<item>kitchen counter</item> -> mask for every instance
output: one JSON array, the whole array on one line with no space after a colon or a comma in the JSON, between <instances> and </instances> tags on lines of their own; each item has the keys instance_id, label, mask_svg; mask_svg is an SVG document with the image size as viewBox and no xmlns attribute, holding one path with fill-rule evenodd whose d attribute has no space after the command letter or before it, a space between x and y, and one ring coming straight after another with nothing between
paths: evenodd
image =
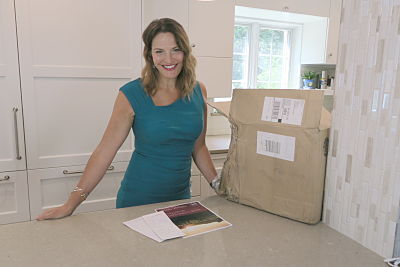
<instances>
[{"instance_id":1,"label":"kitchen counter","mask_svg":"<svg viewBox=\"0 0 400 267\"><path fill-rule=\"evenodd\" d=\"M207 135L206 138L206 144L211 154L227 153L228 151L231 139L231 135Z\"/></svg>"},{"instance_id":2,"label":"kitchen counter","mask_svg":"<svg viewBox=\"0 0 400 267\"><path fill-rule=\"evenodd\" d=\"M232 227L185 239L177 239L158 243L124 226L122 222L127 221L152 212L157 208L185 202L180 201L81 214L60 220L36 222L36 221L19 223L0 226L0 266L8 267L31 266L148 266L252 266L341 267L384 267L383 258L352 240L321 223L314 225L307 225L277 216L252 208L234 203L217 196L199 199L206 206L231 223Z\"/></svg>"}]
</instances>

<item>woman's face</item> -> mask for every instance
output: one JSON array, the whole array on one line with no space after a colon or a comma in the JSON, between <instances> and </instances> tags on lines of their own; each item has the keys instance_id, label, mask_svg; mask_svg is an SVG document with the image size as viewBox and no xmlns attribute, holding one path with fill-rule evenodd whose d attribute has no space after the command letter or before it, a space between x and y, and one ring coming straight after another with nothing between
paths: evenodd
<instances>
[{"instance_id":1,"label":"woman's face","mask_svg":"<svg viewBox=\"0 0 400 267\"><path fill-rule=\"evenodd\" d=\"M176 79L181 71L183 66L184 53L177 45L173 34L169 32L164 33L158 33L154 38L152 42L152 56L153 62L160 74L159 79Z\"/></svg>"}]
</instances>

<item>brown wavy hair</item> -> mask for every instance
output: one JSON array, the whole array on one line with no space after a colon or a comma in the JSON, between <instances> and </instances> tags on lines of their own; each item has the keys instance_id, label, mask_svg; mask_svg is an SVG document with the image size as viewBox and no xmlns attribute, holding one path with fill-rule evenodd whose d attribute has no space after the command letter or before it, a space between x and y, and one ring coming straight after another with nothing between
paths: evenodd
<instances>
[{"instance_id":1,"label":"brown wavy hair","mask_svg":"<svg viewBox=\"0 0 400 267\"><path fill-rule=\"evenodd\" d=\"M147 93L152 96L156 93L159 75L158 70L153 68L154 64L152 57L152 42L155 36L159 33L172 33L178 46L184 54L183 65L182 69L177 78L176 83L176 87L181 93L182 98L190 96L196 83L195 66L196 68L196 59L192 54L192 50L189 41L189 39L183 27L175 20L169 18L155 19L150 23L143 33L142 37L144 44L143 54L145 61L145 65L141 73L142 83Z\"/></svg>"}]
</instances>

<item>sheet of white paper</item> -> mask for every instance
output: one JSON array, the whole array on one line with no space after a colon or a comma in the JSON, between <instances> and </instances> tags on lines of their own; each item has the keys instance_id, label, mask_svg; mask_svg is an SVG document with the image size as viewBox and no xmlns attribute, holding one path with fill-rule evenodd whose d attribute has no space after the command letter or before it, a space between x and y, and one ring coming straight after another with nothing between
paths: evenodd
<instances>
[{"instance_id":1,"label":"sheet of white paper","mask_svg":"<svg viewBox=\"0 0 400 267\"><path fill-rule=\"evenodd\" d=\"M270 133L266 132L257 131L257 153L260 154L270 156L272 157L290 161L294 161L295 149L295 137L275 134Z\"/></svg>"},{"instance_id":2,"label":"sheet of white paper","mask_svg":"<svg viewBox=\"0 0 400 267\"><path fill-rule=\"evenodd\" d=\"M266 121L276 122L289 124L296 125L301 125L303 115L305 100L303 99L278 98L276 97L265 97L261 120Z\"/></svg>"},{"instance_id":3,"label":"sheet of white paper","mask_svg":"<svg viewBox=\"0 0 400 267\"><path fill-rule=\"evenodd\" d=\"M164 240L158 237L151 229L146 223L143 218L144 217L141 217L134 219L123 223L123 224L136 231L158 242L160 242L164 241Z\"/></svg>"},{"instance_id":4,"label":"sheet of white paper","mask_svg":"<svg viewBox=\"0 0 400 267\"><path fill-rule=\"evenodd\" d=\"M146 223L158 237L164 240L181 237L185 235L184 234L170 219L165 213L164 211L159 211L161 212L157 212L143 216L143 218Z\"/></svg>"}]
</instances>

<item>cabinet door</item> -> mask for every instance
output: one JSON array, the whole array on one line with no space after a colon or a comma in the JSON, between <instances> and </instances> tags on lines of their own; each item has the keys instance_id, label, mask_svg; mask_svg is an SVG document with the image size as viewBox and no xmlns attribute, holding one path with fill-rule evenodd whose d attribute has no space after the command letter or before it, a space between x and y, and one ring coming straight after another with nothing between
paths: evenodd
<instances>
[{"instance_id":1,"label":"cabinet door","mask_svg":"<svg viewBox=\"0 0 400 267\"><path fill-rule=\"evenodd\" d=\"M203 82L207 89L208 98L221 97L230 97L232 92L232 57L228 58L204 57L197 57L197 67L196 72L198 80Z\"/></svg>"},{"instance_id":2,"label":"cabinet door","mask_svg":"<svg viewBox=\"0 0 400 267\"><path fill-rule=\"evenodd\" d=\"M33 170L28 170L29 180L29 188L31 216L34 218L46 209L62 205L68 198L70 193L77 184L85 166L74 166L58 168L53 168ZM77 209L75 213L115 208L116 195L128 163L122 162L112 164L104 177L89 196Z\"/></svg>"},{"instance_id":3,"label":"cabinet door","mask_svg":"<svg viewBox=\"0 0 400 267\"><path fill-rule=\"evenodd\" d=\"M195 56L228 57L232 57L233 45L234 15L234 8L235 4L233 0L200 1L193 0L189 0L189 36L194 46L193 52Z\"/></svg>"},{"instance_id":4,"label":"cabinet door","mask_svg":"<svg viewBox=\"0 0 400 267\"><path fill-rule=\"evenodd\" d=\"M0 2L0 123L1 127L0 132L0 172L7 171L22 170L26 168L26 164L24 150L24 143L22 117L22 111L19 78L16 32L14 6L14 0L4 0Z\"/></svg>"},{"instance_id":5,"label":"cabinet door","mask_svg":"<svg viewBox=\"0 0 400 267\"><path fill-rule=\"evenodd\" d=\"M330 0L304 0L300 1L296 0L282 0L278 1L272 0L254 0L250 1L246 0L236 0L236 5L243 6L273 10L287 12L303 14L328 17L329 15Z\"/></svg>"},{"instance_id":6,"label":"cabinet door","mask_svg":"<svg viewBox=\"0 0 400 267\"><path fill-rule=\"evenodd\" d=\"M16 172L4 172L0 173L0 224L3 224L16 222L27 221L30 219L28 194L27 177L26 171L18 171Z\"/></svg>"},{"instance_id":7,"label":"cabinet door","mask_svg":"<svg viewBox=\"0 0 400 267\"><path fill-rule=\"evenodd\" d=\"M187 32L188 28L188 0L169 0L167 1L163 0L147 0L142 2L142 11L143 31L147 27L150 22L155 19L166 18L171 18L177 21L184 27Z\"/></svg>"},{"instance_id":8,"label":"cabinet door","mask_svg":"<svg viewBox=\"0 0 400 267\"><path fill-rule=\"evenodd\" d=\"M328 36L326 52L326 63L331 64L336 64L337 62L338 43L339 37L340 24L341 14L342 0L331 0L330 15L329 19Z\"/></svg>"},{"instance_id":9,"label":"cabinet door","mask_svg":"<svg viewBox=\"0 0 400 267\"><path fill-rule=\"evenodd\" d=\"M111 113L113 104L120 86L140 75L141 45L141 0L116 1L92 0L81 1L61 0L57 1L45 0L15 0L20 61L22 95L24 100L24 113L28 167L32 169L85 164L101 138ZM133 147L132 135L130 136L117 154L115 161L128 161Z\"/></svg>"},{"instance_id":10,"label":"cabinet door","mask_svg":"<svg viewBox=\"0 0 400 267\"><path fill-rule=\"evenodd\" d=\"M302 44L301 63L304 64L324 64L326 61L326 50L327 38L328 18L319 18L314 21L310 21L303 24Z\"/></svg>"}]
</instances>

